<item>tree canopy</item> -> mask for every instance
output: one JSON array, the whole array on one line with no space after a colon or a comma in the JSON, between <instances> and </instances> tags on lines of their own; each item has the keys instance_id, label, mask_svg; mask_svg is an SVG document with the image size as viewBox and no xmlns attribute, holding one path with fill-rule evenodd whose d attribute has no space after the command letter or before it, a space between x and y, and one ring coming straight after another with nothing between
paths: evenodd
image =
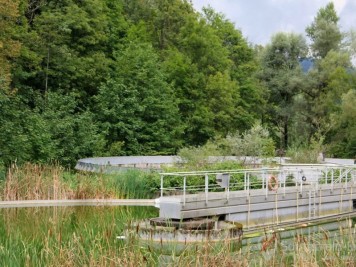
<instances>
[{"instance_id":1,"label":"tree canopy","mask_svg":"<svg viewBox=\"0 0 356 267\"><path fill-rule=\"evenodd\" d=\"M268 154L271 155L271 143L284 150L301 145L306 146L322 135L324 150L332 156L355 157L355 123L353 112L356 77L351 57L355 55L355 35L352 29L348 35L342 33L338 25L339 18L332 3L320 9L305 31L311 42L310 46L300 33L276 33L264 47L255 47L246 40L238 26L210 7L204 8L201 13L195 11L189 0L89 0L85 1L73 0L58 1L50 0L0 0L0 165L15 162L57 162L72 167L78 158L96 156L174 154L183 147L198 147L220 138L224 139L244 133L244 142L256 142L248 136L262 135L268 139ZM306 73L301 67L301 60L312 61L312 68ZM267 153L256 150L247 152L262 155Z\"/></svg>"}]
</instances>

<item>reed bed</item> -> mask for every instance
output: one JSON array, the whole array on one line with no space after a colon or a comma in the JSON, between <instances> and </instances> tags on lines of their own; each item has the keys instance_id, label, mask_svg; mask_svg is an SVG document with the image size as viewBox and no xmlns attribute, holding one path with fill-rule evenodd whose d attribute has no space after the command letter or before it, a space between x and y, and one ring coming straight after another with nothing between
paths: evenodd
<instances>
[{"instance_id":1,"label":"reed bed","mask_svg":"<svg viewBox=\"0 0 356 267\"><path fill-rule=\"evenodd\" d=\"M132 207L78 207L62 208L42 208L8 209L0 211L0 266L7 266L136 266L239 266L243 267L256 266L323 266L328 267L334 266L351 267L356 266L355 228L351 227L331 233L322 231L304 236L297 235L286 245L283 240L276 238L267 249L262 250L262 244L252 246L248 245L237 249L231 249L230 243L223 243L217 246L207 242L192 249L187 249L179 255L172 254L162 255L150 246L144 245L134 238L127 240L121 240L116 237L122 235L126 226L130 221L144 218L157 216L157 212L154 208Z\"/></svg>"},{"instance_id":2,"label":"reed bed","mask_svg":"<svg viewBox=\"0 0 356 267\"><path fill-rule=\"evenodd\" d=\"M57 165L50 166L34 164L26 164L20 167L13 165L7 170L5 178L0 184L0 200L30 200L53 199L82 199L137 198L149 197L150 191L144 187L147 174L136 171L129 171L122 174L112 175L78 172L70 172Z\"/></svg>"}]
</instances>

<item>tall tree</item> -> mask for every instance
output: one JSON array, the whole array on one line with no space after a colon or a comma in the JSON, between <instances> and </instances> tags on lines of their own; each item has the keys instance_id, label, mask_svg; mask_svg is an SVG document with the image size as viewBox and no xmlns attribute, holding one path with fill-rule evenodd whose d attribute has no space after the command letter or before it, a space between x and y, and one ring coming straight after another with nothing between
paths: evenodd
<instances>
[{"instance_id":1,"label":"tall tree","mask_svg":"<svg viewBox=\"0 0 356 267\"><path fill-rule=\"evenodd\" d=\"M311 47L314 57L319 58L324 58L331 49L336 51L339 49L342 38L342 34L338 25L339 18L336 13L333 2L331 2L319 10L311 25L306 28L307 35L312 41Z\"/></svg>"},{"instance_id":2,"label":"tall tree","mask_svg":"<svg viewBox=\"0 0 356 267\"><path fill-rule=\"evenodd\" d=\"M47 1L47 5L39 5L36 16L28 15L29 26L25 38L26 51L21 56L17 80L19 89L29 87L38 91L45 92L50 90L70 92L74 90L81 96L80 101L84 103L90 100L90 97L97 93L98 87L109 73L112 62L112 53L111 44L114 42L110 33L113 29L108 17L111 16L105 1L99 0L78 1L69 0L67 1ZM32 66L31 62L36 62L36 66ZM34 1L29 1L29 5Z\"/></svg>"},{"instance_id":3,"label":"tall tree","mask_svg":"<svg viewBox=\"0 0 356 267\"><path fill-rule=\"evenodd\" d=\"M211 7L203 9L205 17L208 23L215 31L215 32L220 38L223 45L228 51L228 57L231 61L231 66L229 69L229 74L232 80L237 83L239 98L235 99L234 124L238 130L243 131L251 128L255 123L256 119L261 119L262 108L262 98L263 92L260 87L259 87L254 75L258 66L258 62L256 62L254 52L243 36L240 30L236 29L235 25L222 14L215 11Z\"/></svg>"},{"instance_id":4,"label":"tall tree","mask_svg":"<svg viewBox=\"0 0 356 267\"><path fill-rule=\"evenodd\" d=\"M21 44L15 37L16 31L16 20L19 16L19 6L20 0L0 0L0 57L0 83L2 83L4 88L8 86L11 80L11 60L19 55Z\"/></svg>"},{"instance_id":5,"label":"tall tree","mask_svg":"<svg viewBox=\"0 0 356 267\"><path fill-rule=\"evenodd\" d=\"M159 66L158 61L158 57L150 44L140 43L128 43L127 47L122 51L117 54L117 67L112 74L110 79L101 87L97 98L97 118L102 124L103 128L107 133L107 139L109 142L109 150L118 155L125 155L150 154L158 152L166 154L173 154L180 145L179 141L181 130L178 112L173 96L171 87L166 81L165 75Z\"/></svg>"},{"instance_id":6,"label":"tall tree","mask_svg":"<svg viewBox=\"0 0 356 267\"><path fill-rule=\"evenodd\" d=\"M356 97L356 90L351 88L348 92L342 95L340 109L336 111L331 115L331 119L334 121L330 143L330 153L335 156L342 157L355 158L356 156Z\"/></svg>"},{"instance_id":7,"label":"tall tree","mask_svg":"<svg viewBox=\"0 0 356 267\"><path fill-rule=\"evenodd\" d=\"M147 30L150 36L150 40L155 48L159 50L164 50L168 48L179 44L179 33L181 28L186 24L188 20L198 18L194 11L191 3L187 0L123 0L127 18L136 25L144 21L146 24Z\"/></svg>"},{"instance_id":8,"label":"tall tree","mask_svg":"<svg viewBox=\"0 0 356 267\"><path fill-rule=\"evenodd\" d=\"M186 143L190 145L202 145L209 139L217 135L225 136L229 131L233 132L238 129L243 130L251 128L257 116L258 110L252 108L255 103L259 103L260 97L253 80L253 73L256 65L253 61L253 53L240 31L235 28L233 24L222 15L217 13L210 9L206 9L200 18L193 14L186 17L174 42L175 46L164 51L164 62L169 78L175 89L175 94L178 99L179 107L186 129Z\"/></svg>"},{"instance_id":9,"label":"tall tree","mask_svg":"<svg viewBox=\"0 0 356 267\"><path fill-rule=\"evenodd\" d=\"M303 74L300 65L300 59L306 56L307 52L307 47L304 38L300 35L289 33L278 33L272 37L271 43L266 46L261 57L261 70L258 76L263 84L268 88L269 98L268 116L273 127L277 127L278 131L280 134L280 140L279 144L281 148L286 149L289 143L289 127L291 123L293 115L293 106L295 97L300 93L300 90L303 85Z\"/></svg>"},{"instance_id":10,"label":"tall tree","mask_svg":"<svg viewBox=\"0 0 356 267\"><path fill-rule=\"evenodd\" d=\"M303 87L303 94L298 100L302 111L299 118L300 128L303 128L306 139L310 141L314 135L321 136L325 143L333 142L335 134L334 130L335 126L331 115L340 112L342 99L341 96L350 90L354 86L352 77L353 73L350 58L352 51L352 34L350 34L350 41L347 47L341 46L344 36L338 25L339 18L335 11L333 3L330 3L319 10L312 24L305 29L312 42L311 47L313 54L313 67L307 74L307 78L305 82L306 86Z\"/></svg>"},{"instance_id":11,"label":"tall tree","mask_svg":"<svg viewBox=\"0 0 356 267\"><path fill-rule=\"evenodd\" d=\"M345 52L340 52L330 51L325 58L315 61L313 69L307 74L306 85L303 89L303 98L300 99L300 103L303 108L301 120L304 120L304 125L305 133L307 133L307 139L309 139L316 133L320 134L325 137L325 142L330 142L333 137L334 133L330 131L333 127L333 122L331 119L330 114L340 111L341 96L346 93L355 86L352 67L349 54Z\"/></svg>"}]
</instances>

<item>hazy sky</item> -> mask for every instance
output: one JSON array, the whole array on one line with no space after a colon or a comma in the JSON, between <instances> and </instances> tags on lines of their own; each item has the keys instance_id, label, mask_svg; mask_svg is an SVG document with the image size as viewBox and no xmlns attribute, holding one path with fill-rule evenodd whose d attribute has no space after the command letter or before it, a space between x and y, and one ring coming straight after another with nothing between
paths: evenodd
<instances>
[{"instance_id":1,"label":"hazy sky","mask_svg":"<svg viewBox=\"0 0 356 267\"><path fill-rule=\"evenodd\" d=\"M305 28L312 22L320 7L325 7L330 0L192 0L194 6L196 10L200 11L202 7L210 5L215 10L224 14L230 21L234 22L236 27L240 29L249 42L256 44L265 44L270 41L270 37L275 33L280 31L293 32L305 34ZM337 12L340 18L340 24L342 31L347 31L352 28L356 29L356 0L333 0Z\"/></svg>"}]
</instances>

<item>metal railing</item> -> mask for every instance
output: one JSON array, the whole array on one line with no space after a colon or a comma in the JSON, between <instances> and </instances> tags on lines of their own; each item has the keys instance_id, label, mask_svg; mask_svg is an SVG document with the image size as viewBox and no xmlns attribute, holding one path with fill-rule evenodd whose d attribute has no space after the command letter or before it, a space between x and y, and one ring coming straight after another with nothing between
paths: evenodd
<instances>
[{"instance_id":1,"label":"metal railing","mask_svg":"<svg viewBox=\"0 0 356 267\"><path fill-rule=\"evenodd\" d=\"M336 184L346 186L350 183L356 184L356 165L315 164L285 164L275 168L243 169L233 170L198 171L186 172L159 173L161 176L160 197L178 195L183 196L183 204L184 206L187 194L192 194L201 193L205 194L205 200L207 204L209 200L209 194L212 192L225 192L228 201L231 191L244 191L248 196L251 190L258 189L262 189L266 197L272 192L278 191L286 194L286 188L295 187L301 194L306 186L310 189L310 185L313 185L313 190L317 190L322 185L328 185L333 189ZM277 188L271 188L271 178L273 175L277 181Z\"/></svg>"}]
</instances>

